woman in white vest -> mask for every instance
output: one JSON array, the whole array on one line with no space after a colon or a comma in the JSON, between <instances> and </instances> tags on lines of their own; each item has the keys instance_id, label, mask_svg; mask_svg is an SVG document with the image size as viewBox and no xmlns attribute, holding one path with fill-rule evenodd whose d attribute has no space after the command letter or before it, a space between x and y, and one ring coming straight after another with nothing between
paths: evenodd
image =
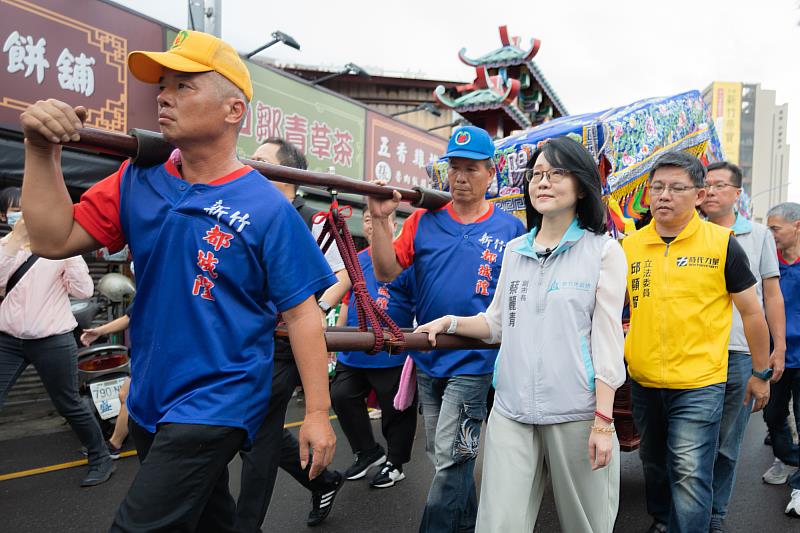
<instances>
[{"instance_id":1,"label":"woman in white vest","mask_svg":"<svg viewBox=\"0 0 800 533\"><path fill-rule=\"evenodd\" d=\"M446 316L417 328L428 333L432 343L438 333L458 334L501 344L494 375L495 401L488 425L483 464L481 492L476 532L533 531L549 473L562 531L603 533L613 531L619 501L619 445L613 427L613 403L615 391L625 380L621 318L625 292L626 259L620 245L605 233L605 214L596 162L582 145L564 136L549 141L534 153L526 168L524 192L529 233L510 241L494 298L486 313L470 317Z\"/></svg>"}]
</instances>

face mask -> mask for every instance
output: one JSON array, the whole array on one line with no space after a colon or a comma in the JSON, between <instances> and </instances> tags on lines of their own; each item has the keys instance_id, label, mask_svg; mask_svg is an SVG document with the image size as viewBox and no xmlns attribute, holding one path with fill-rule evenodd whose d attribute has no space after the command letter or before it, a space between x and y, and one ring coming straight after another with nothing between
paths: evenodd
<instances>
[{"instance_id":1,"label":"face mask","mask_svg":"<svg viewBox=\"0 0 800 533\"><path fill-rule=\"evenodd\" d=\"M20 218L21 218L22 214L21 212L11 212L7 214L7 222L9 226L13 227Z\"/></svg>"}]
</instances>

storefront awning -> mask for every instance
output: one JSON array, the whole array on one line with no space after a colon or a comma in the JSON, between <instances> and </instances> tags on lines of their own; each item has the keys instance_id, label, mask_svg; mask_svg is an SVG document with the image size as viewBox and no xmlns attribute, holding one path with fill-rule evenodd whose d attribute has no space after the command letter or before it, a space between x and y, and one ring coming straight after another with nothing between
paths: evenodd
<instances>
[{"instance_id":1,"label":"storefront awning","mask_svg":"<svg viewBox=\"0 0 800 533\"><path fill-rule=\"evenodd\" d=\"M64 149L62 155L62 169L67 186L76 192L87 189L93 184L114 172L119 167L121 160L111 157ZM7 136L0 134L0 178L3 186L19 186L22 182L24 166L24 145L20 135L8 132Z\"/></svg>"}]
</instances>

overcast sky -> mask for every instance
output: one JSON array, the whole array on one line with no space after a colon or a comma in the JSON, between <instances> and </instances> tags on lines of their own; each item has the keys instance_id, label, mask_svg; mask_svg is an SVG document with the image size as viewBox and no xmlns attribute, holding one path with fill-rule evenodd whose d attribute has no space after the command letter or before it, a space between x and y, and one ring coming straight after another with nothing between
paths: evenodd
<instances>
[{"instance_id":1,"label":"overcast sky","mask_svg":"<svg viewBox=\"0 0 800 533\"><path fill-rule=\"evenodd\" d=\"M737 0L679 0L651 2L627 0L585 1L528 0L439 2L431 0L407 0L396 2L341 0L334 2L311 1L223 0L222 37L244 53L269 41L271 32L278 29L293 36L301 45L301 52L277 44L261 54L286 62L336 67L352 61L373 72L410 73L436 79L471 81L475 73L459 61L457 51L465 46L468 56L477 57L500 46L497 27L507 23L511 35L520 35L526 48L532 36L543 40L536 61L571 114L596 111L653 96L664 96L706 87L711 81L741 81L777 91L778 103L789 102L790 199L800 202L800 7L799 0L771 0L764 2ZM120 4L177 27L187 27L187 0L116 0Z\"/></svg>"}]
</instances>

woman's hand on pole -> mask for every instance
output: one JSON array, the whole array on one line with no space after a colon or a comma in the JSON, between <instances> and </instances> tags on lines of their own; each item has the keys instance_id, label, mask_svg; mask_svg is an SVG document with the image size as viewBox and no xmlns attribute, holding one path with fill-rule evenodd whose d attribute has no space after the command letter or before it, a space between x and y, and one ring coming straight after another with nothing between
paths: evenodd
<instances>
[{"instance_id":1,"label":"woman's hand on pole","mask_svg":"<svg viewBox=\"0 0 800 533\"><path fill-rule=\"evenodd\" d=\"M427 333L430 344L434 347L436 346L436 335L446 332L450 324L450 316L445 316L417 327L414 333Z\"/></svg>"}]
</instances>

